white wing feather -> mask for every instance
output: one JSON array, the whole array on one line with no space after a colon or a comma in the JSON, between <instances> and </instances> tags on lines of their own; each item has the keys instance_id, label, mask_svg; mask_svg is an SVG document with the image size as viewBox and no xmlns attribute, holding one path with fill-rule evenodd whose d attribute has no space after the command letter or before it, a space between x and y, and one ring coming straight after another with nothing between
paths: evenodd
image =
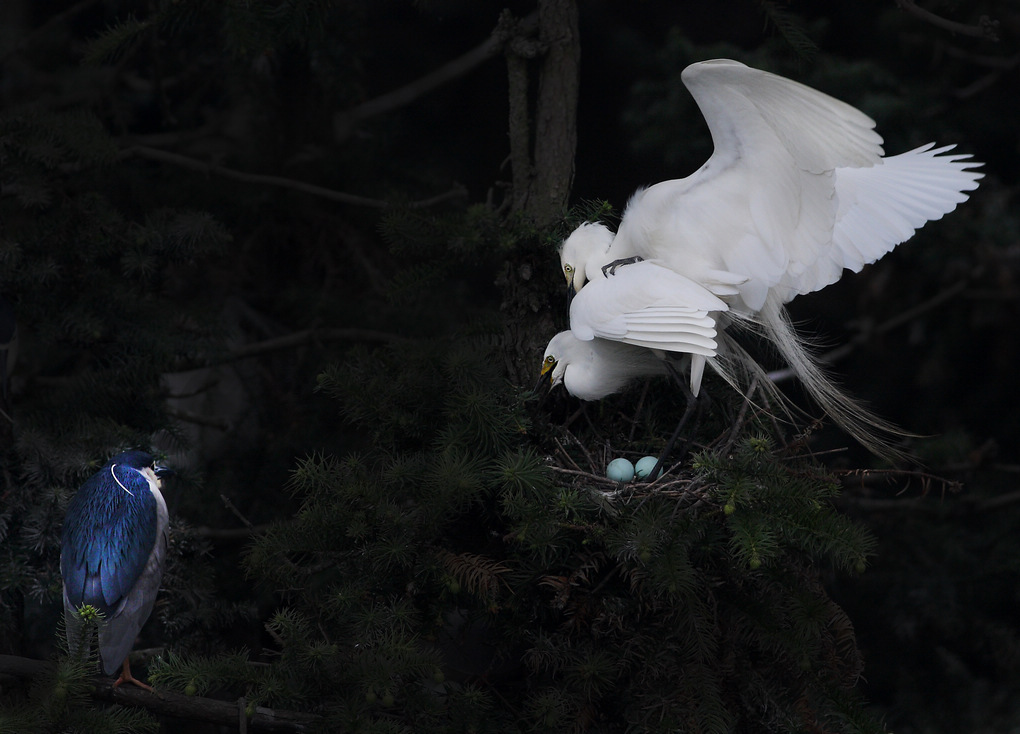
<instances>
[{"instance_id":1,"label":"white wing feather","mask_svg":"<svg viewBox=\"0 0 1020 734\"><path fill-rule=\"evenodd\" d=\"M972 161L969 155L947 155L955 146L936 147L931 143L911 151L883 159L880 164L866 168L845 168L836 171L836 190L838 205L831 247L822 249L815 261L799 272L790 271L782 282L782 301L788 301L797 295L818 290L838 280L845 268L857 273L867 264L873 263L910 237L928 221L938 220L968 198L965 192L976 189L983 174L969 170L982 164Z\"/></svg>"},{"instance_id":2,"label":"white wing feather","mask_svg":"<svg viewBox=\"0 0 1020 734\"><path fill-rule=\"evenodd\" d=\"M871 118L849 105L796 82L726 59L691 64L681 75L706 118L715 149L707 164L688 178L664 182L638 193L629 203L612 249L612 257L640 256L661 261L702 283L708 271L726 272L745 279L738 289L748 311L759 311L769 290L791 272L798 274L808 269L830 245L838 211L835 169L873 166L882 159L882 141Z\"/></svg>"},{"instance_id":3,"label":"white wing feather","mask_svg":"<svg viewBox=\"0 0 1020 734\"><path fill-rule=\"evenodd\" d=\"M689 65L682 73L682 79L701 109L711 132L715 149L710 162L725 165L739 159L753 165L755 156L767 151L775 140L790 156L797 167L811 173L823 173L840 167L873 165L883 154L881 136L874 132L875 122L867 115L850 105L800 83L731 60L717 59Z\"/></svg>"},{"instance_id":4,"label":"white wing feather","mask_svg":"<svg viewBox=\"0 0 1020 734\"><path fill-rule=\"evenodd\" d=\"M855 271L885 255L924 224L953 210L981 178L969 156L947 154L953 147L934 148L932 144L886 159L872 119L849 105L796 82L728 60L713 60L690 65L681 76L703 113L713 139L714 153L700 169L686 178L662 182L637 192L629 201L614 239L605 227L576 232L560 256L590 279L572 301L570 316L572 335L588 343L600 338L654 350L691 354L691 386L696 396L706 361L719 370L718 315L729 311L737 327L757 324L797 373L815 400L840 424L880 456L887 449L876 433L894 434L897 430L846 397L825 375L791 326L782 305L797 295L817 290L838 280L845 268ZM602 277L601 267L610 262L637 257L644 261L619 267L614 276ZM735 359L750 359L737 351ZM594 362L601 356L589 350Z\"/></svg>"},{"instance_id":5,"label":"white wing feather","mask_svg":"<svg viewBox=\"0 0 1020 734\"><path fill-rule=\"evenodd\" d=\"M654 261L644 261L622 266L612 275L589 282L573 299L570 309L570 324L573 335L584 342L599 338L666 352L679 352L711 358L717 353L717 330L715 313L728 311L726 303L708 289ZM700 385L700 373L692 376L692 388L696 394Z\"/></svg>"}]
</instances>

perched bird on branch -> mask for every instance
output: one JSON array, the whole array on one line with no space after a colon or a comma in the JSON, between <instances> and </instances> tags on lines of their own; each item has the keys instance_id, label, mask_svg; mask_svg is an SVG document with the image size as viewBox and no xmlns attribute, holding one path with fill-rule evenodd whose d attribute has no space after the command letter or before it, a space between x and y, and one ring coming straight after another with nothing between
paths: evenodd
<instances>
[{"instance_id":1,"label":"perched bird on branch","mask_svg":"<svg viewBox=\"0 0 1020 734\"><path fill-rule=\"evenodd\" d=\"M794 81L729 60L711 60L688 66L681 76L707 121L714 145L712 157L692 175L641 189L628 202L616 234L600 223L583 223L566 239L560 251L562 273L576 294L570 305L570 331L577 340L591 344L600 339L648 349L660 357L672 352L686 355L690 394L698 396L706 363L736 387L747 373L761 374L761 368L723 332L726 328L751 330L769 339L815 400L839 425L874 453L889 455L888 435L898 431L844 394L824 373L790 323L784 305L798 295L816 291L838 280L845 269L856 271L882 257L928 221L938 219L966 200L983 174L971 170L982 165L933 143L886 158L873 119L851 106ZM588 373L613 373L613 381L586 385L588 400L620 390L627 369L632 379L648 372L646 366L632 367L600 346L585 355ZM543 370L569 387L578 349L562 350L567 341L558 334L545 353Z\"/></svg>"},{"instance_id":2,"label":"perched bird on branch","mask_svg":"<svg viewBox=\"0 0 1020 734\"><path fill-rule=\"evenodd\" d=\"M72 655L80 654L82 646L90 643L83 631L81 609L89 607L103 615L99 625L99 652L105 674L112 675L120 666L121 672L114 686L127 682L152 691L150 686L132 677L128 657L137 636L153 609L162 577L168 541L168 511L161 493L161 478L171 471L157 464L147 452L132 450L116 455L82 485L70 503L63 527L60 564L68 645Z\"/></svg>"}]
</instances>

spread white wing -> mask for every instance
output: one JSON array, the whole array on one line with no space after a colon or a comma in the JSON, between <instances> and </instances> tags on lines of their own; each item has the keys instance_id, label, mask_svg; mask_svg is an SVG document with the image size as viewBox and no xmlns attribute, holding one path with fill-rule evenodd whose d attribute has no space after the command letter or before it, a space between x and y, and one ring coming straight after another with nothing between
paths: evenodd
<instances>
[{"instance_id":1,"label":"spread white wing","mask_svg":"<svg viewBox=\"0 0 1020 734\"><path fill-rule=\"evenodd\" d=\"M838 206L831 247L821 248L815 261L790 268L781 283L783 302L789 301L797 295L818 290L838 280L845 268L857 273L867 264L873 263L910 237L928 221L938 220L968 198L965 192L976 189L983 175L970 169L982 165L973 161L969 155L947 155L955 146L934 147L933 142L911 151L885 158L877 165L866 168L842 168L837 170L835 186Z\"/></svg>"},{"instance_id":2,"label":"spread white wing","mask_svg":"<svg viewBox=\"0 0 1020 734\"><path fill-rule=\"evenodd\" d=\"M627 207L614 248L614 257L637 255L657 260L703 284L710 269L744 279L738 292L749 310L760 310L770 289L777 288L787 297L816 290L837 280L843 268L857 269L883 255L928 220L939 217L967 197L960 192L972 189L979 175L965 170L973 164L928 147L886 159L873 120L856 108L794 81L729 60L713 60L690 65L681 75L705 117L715 149L707 164L687 178L664 182L637 193Z\"/></svg>"}]
</instances>

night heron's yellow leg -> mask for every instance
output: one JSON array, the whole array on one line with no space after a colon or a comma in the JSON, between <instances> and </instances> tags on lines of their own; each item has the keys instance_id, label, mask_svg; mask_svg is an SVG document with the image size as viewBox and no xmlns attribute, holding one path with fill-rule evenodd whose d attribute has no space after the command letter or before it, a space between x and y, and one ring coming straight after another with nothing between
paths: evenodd
<instances>
[{"instance_id":1,"label":"night heron's yellow leg","mask_svg":"<svg viewBox=\"0 0 1020 734\"><path fill-rule=\"evenodd\" d=\"M125 658L120 676L118 678L113 685L114 689L123 683L129 683L146 690L155 693L154 689L150 685L138 680L132 676L130 668L129 659Z\"/></svg>"}]
</instances>

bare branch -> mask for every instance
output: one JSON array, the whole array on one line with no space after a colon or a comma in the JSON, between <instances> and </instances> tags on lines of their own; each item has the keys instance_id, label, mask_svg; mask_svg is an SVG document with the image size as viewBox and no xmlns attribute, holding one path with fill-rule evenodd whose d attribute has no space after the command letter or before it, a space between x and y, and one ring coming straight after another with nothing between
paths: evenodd
<instances>
[{"instance_id":1,"label":"bare branch","mask_svg":"<svg viewBox=\"0 0 1020 734\"><path fill-rule=\"evenodd\" d=\"M290 349L306 344L333 341L355 341L389 343L410 342L409 338L394 334L367 329L349 328L313 328L262 341L239 346L226 353L213 355L207 360L190 360L178 362L173 372L184 372L245 359L268 353Z\"/></svg>"},{"instance_id":2,"label":"bare branch","mask_svg":"<svg viewBox=\"0 0 1020 734\"><path fill-rule=\"evenodd\" d=\"M892 317L879 325L869 329L863 330L846 343L818 357L819 361L823 363L832 363L847 357L861 345L866 343L872 335L881 335L903 324L911 321L921 315L933 309L964 291L968 284L967 280L960 280L929 299ZM796 374L792 368L788 367L770 372L766 375L771 382L778 383L793 378Z\"/></svg>"},{"instance_id":3,"label":"bare branch","mask_svg":"<svg viewBox=\"0 0 1020 734\"><path fill-rule=\"evenodd\" d=\"M140 145L126 147L121 153L121 157L134 156L162 162L208 174L212 174L247 183L274 186L298 191L341 203L382 209L393 205L388 201L370 198L338 191L296 180L273 175L247 173L172 152ZM465 196L466 192L463 186L456 185L451 190L427 199L406 204L412 208L421 208L431 206L446 200Z\"/></svg>"},{"instance_id":4,"label":"bare branch","mask_svg":"<svg viewBox=\"0 0 1020 734\"><path fill-rule=\"evenodd\" d=\"M407 341L405 337L393 334L366 329L350 328L328 328L326 329L310 329L271 339L238 347L231 351L228 359L235 360L251 357L273 351L287 349L307 343L321 341L340 341L349 340L383 342L389 343Z\"/></svg>"},{"instance_id":5,"label":"bare branch","mask_svg":"<svg viewBox=\"0 0 1020 734\"><path fill-rule=\"evenodd\" d=\"M215 428L224 431L229 431L234 427L229 421L213 416L207 416L179 409L171 408L167 407L167 414L171 417L179 421L190 423L197 425Z\"/></svg>"},{"instance_id":6,"label":"bare branch","mask_svg":"<svg viewBox=\"0 0 1020 734\"><path fill-rule=\"evenodd\" d=\"M976 504L978 511L988 511L997 510L1011 504L1020 503L1020 491L1015 491L980 500Z\"/></svg>"},{"instance_id":7,"label":"bare branch","mask_svg":"<svg viewBox=\"0 0 1020 734\"><path fill-rule=\"evenodd\" d=\"M999 21L991 19L984 15L980 16L978 25L969 25L949 20L917 6L914 0L896 0L898 7L916 17L930 24L956 34L987 39L998 42L998 33Z\"/></svg>"},{"instance_id":8,"label":"bare branch","mask_svg":"<svg viewBox=\"0 0 1020 734\"><path fill-rule=\"evenodd\" d=\"M487 60L498 55L506 39L498 27L487 39L473 49L413 82L346 111L336 113L334 117L334 132L338 142L346 139L359 121L404 107L437 88L464 75ZM524 22L535 23L538 14L532 13Z\"/></svg>"},{"instance_id":9,"label":"bare branch","mask_svg":"<svg viewBox=\"0 0 1020 734\"><path fill-rule=\"evenodd\" d=\"M227 508L229 510L250 530L254 528L253 523L244 516L227 496L221 493L220 496L222 501Z\"/></svg>"}]
</instances>

